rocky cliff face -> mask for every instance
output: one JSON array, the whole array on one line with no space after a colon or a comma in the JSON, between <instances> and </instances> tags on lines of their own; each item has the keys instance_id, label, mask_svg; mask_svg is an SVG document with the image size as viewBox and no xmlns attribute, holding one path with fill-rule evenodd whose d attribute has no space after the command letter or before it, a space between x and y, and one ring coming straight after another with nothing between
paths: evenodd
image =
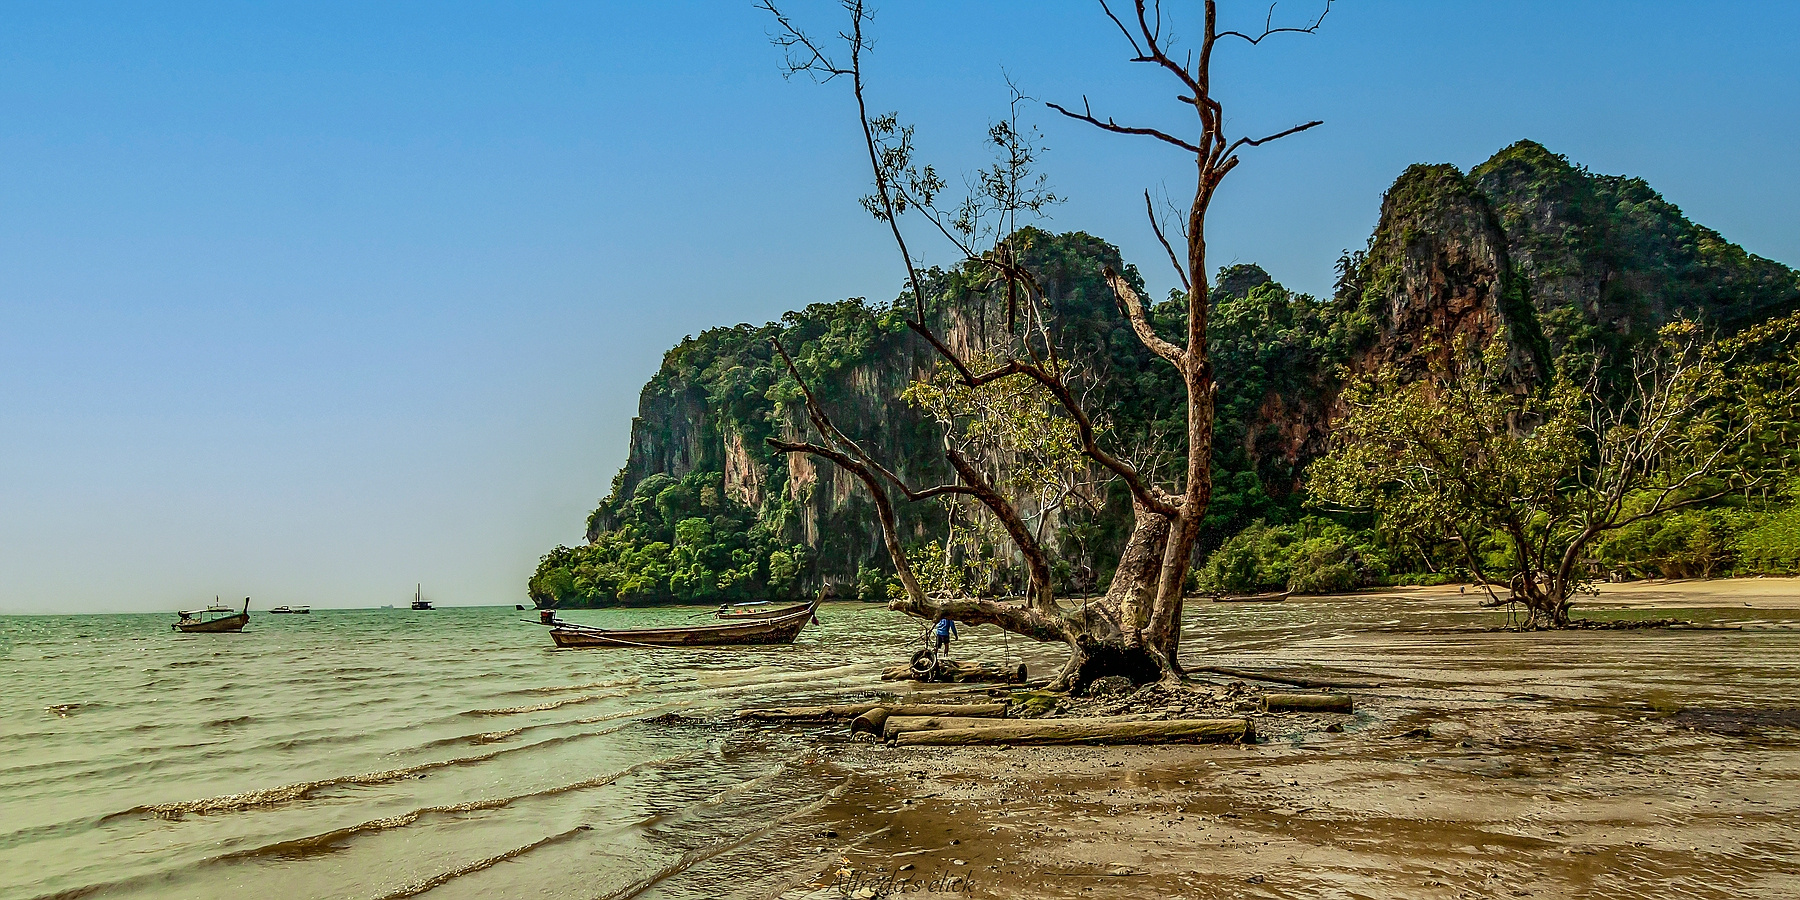
<instances>
[{"instance_id":1,"label":"rocky cliff face","mask_svg":"<svg viewBox=\"0 0 1800 900\"><path fill-rule=\"evenodd\" d=\"M1521 141L1466 174L1448 165L1412 166L1384 194L1379 222L1366 250L1347 264L1336 297L1323 300L1288 293L1253 265L1222 271L1214 293L1213 351L1220 381L1216 497L1207 532L1219 539L1258 519L1292 516L1301 472L1325 447L1342 377L1389 365L1422 374L1461 337L1472 350L1505 339L1513 378L1522 391L1541 381L1572 355L1615 351L1647 337L1675 315L1699 316L1727 329L1800 308L1800 277L1791 269L1751 255L1684 217L1640 180L1591 174L1533 143ZM872 511L856 480L826 463L771 452L765 438L809 434L792 384L768 348L774 336L787 346L840 425L915 484L950 480L939 432L898 395L936 361L893 309L849 301L811 306L772 324L713 329L674 348L643 392L626 465L589 523L590 543L619 528L620 514L653 476L717 472L724 494L781 535L810 549L802 587L849 593L861 568L887 566ZM1052 303L1058 340L1095 373L1095 406L1113 415L1116 438L1154 443L1171 433L1182 403L1178 379L1137 344L1098 275L1102 263L1125 269L1114 248L1090 236L1033 234L1027 254ZM1005 339L1005 309L948 273L934 272L933 324L953 347L988 346ZM1059 549L1076 564L1104 567L1129 525L1129 506L1114 497ZM903 508L903 527L917 541L943 532L944 511L928 505ZM1178 312L1166 303L1153 314L1173 325ZM1047 530L1057 545L1062 521Z\"/></svg>"},{"instance_id":2,"label":"rocky cliff face","mask_svg":"<svg viewBox=\"0 0 1800 900\"><path fill-rule=\"evenodd\" d=\"M953 480L939 433L921 412L899 399L906 386L929 373L937 357L904 326L903 313L855 300L815 305L768 325L715 329L685 341L666 356L662 368L644 388L633 424L629 460L587 525L590 543L620 526L620 512L646 480L659 474L680 478L694 472L719 472L725 494L813 552L805 586L852 593L860 569L886 566L885 551L868 502L854 476L809 456L776 454L764 443L769 436L814 440L794 386L769 346L777 337L790 352L838 426L874 452L910 484L927 485ZM1086 235L1037 235L1026 243L1056 314L1053 325L1071 346L1104 345L1123 326L1099 277L1102 264L1125 268L1115 249ZM931 324L948 345L965 352L1007 343L1007 313L1002 299L967 290L954 273L934 272L931 280L942 293L931 303ZM903 532L921 542L944 532L945 512L934 503L901 507ZM1046 527L1053 543L1060 523L1053 517ZM1124 361L1148 369L1149 355L1138 351L1142 359Z\"/></svg>"},{"instance_id":3,"label":"rocky cliff face","mask_svg":"<svg viewBox=\"0 0 1800 900\"><path fill-rule=\"evenodd\" d=\"M1541 379L1549 368L1534 309L1524 297L1525 286L1511 263L1509 242L1489 201L1472 181L1450 165L1416 165L1406 170L1383 197L1381 219L1364 258L1360 304L1374 316L1378 328L1351 368L1360 374L1387 365L1420 371L1434 357L1441 362L1450 355L1459 337L1474 351L1502 338L1509 340L1511 369L1518 380L1527 383Z\"/></svg>"},{"instance_id":4,"label":"rocky cliff face","mask_svg":"<svg viewBox=\"0 0 1800 900\"><path fill-rule=\"evenodd\" d=\"M1639 178L1596 175L1533 142L1521 140L1470 171L1470 180L1489 202L1507 237L1508 251L1541 323L1550 350L1555 354L1615 348L1646 337L1677 315L1700 319L1728 331L1792 311L1800 304L1800 278L1788 267L1748 253L1709 228L1695 224Z\"/></svg>"}]
</instances>

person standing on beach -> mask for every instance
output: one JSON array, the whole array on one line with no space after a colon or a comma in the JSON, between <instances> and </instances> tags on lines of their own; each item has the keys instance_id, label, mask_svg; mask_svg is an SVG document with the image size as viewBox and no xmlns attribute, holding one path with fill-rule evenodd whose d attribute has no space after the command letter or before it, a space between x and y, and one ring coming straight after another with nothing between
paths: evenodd
<instances>
[{"instance_id":1,"label":"person standing on beach","mask_svg":"<svg viewBox=\"0 0 1800 900\"><path fill-rule=\"evenodd\" d=\"M935 653L947 653L952 639L957 636L954 622L947 616L940 616L935 625Z\"/></svg>"}]
</instances>

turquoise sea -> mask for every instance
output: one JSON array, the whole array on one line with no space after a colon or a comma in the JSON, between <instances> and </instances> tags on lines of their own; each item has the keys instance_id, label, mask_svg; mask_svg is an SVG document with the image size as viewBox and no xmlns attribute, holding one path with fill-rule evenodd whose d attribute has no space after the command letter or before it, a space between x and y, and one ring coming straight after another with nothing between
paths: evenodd
<instances>
[{"instance_id":1,"label":"turquoise sea","mask_svg":"<svg viewBox=\"0 0 1800 900\"><path fill-rule=\"evenodd\" d=\"M732 866L731 883L747 887L786 873L745 868L729 851L825 796L834 785L810 760L818 741L787 729L737 726L737 708L878 689L880 669L904 658L921 627L877 606L829 603L793 647L555 651L534 613L509 607L314 611L309 615L257 614L243 634L181 636L170 631L171 615L0 617L0 897L264 897L305 898L498 897L715 896L721 867ZM710 609L574 611L568 619L618 626L706 621ZM999 653L995 639L966 646Z\"/></svg>"}]
</instances>

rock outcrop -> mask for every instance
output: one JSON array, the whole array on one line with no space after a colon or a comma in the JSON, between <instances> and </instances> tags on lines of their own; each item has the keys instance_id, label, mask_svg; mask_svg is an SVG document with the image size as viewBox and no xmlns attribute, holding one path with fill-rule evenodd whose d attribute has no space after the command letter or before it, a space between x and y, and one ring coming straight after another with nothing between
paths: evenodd
<instances>
[{"instance_id":1,"label":"rock outcrop","mask_svg":"<svg viewBox=\"0 0 1800 900\"><path fill-rule=\"evenodd\" d=\"M1303 467L1325 449L1343 377L1390 365L1422 376L1460 341L1472 352L1504 339L1513 382L1526 391L1560 367L1642 342L1675 316L1698 317L1726 330L1800 309L1800 275L1695 225L1638 179L1594 175L1532 142L1519 142L1466 174L1449 165L1410 166L1383 196L1380 220L1365 251L1345 260L1336 296L1324 300L1288 293L1254 265L1221 271L1214 293L1213 348L1220 385L1215 501L1207 532L1219 540L1257 519L1291 515ZM642 394L627 463L589 522L589 542L618 529L627 503L649 503L638 487L654 477L717 472L721 492L769 529L810 549L799 589L852 594L859 573L888 568L877 527L859 483L828 463L771 452L765 438L808 434L791 382L769 350L769 339L780 336L841 426L915 484L950 480L938 428L898 397L910 382L929 373L936 357L904 327L903 312L854 300L808 307L767 325L713 329L672 349ZM1115 248L1089 235L1032 233L1024 244L1054 310L1052 322L1060 343L1092 373L1094 408L1107 411L1113 438L1148 448L1165 438L1181 408L1180 381L1133 338L1098 274L1103 263L1128 271ZM1115 490L1078 525L1052 517L1045 536L1071 571L1104 583L1130 522L1129 502ZM932 323L953 347L988 346L1007 338L1004 303L972 292L954 273L933 272ZM933 503L903 508L905 533L919 542L944 532L945 511ZM1152 314L1171 326L1179 313L1166 303Z\"/></svg>"}]
</instances>

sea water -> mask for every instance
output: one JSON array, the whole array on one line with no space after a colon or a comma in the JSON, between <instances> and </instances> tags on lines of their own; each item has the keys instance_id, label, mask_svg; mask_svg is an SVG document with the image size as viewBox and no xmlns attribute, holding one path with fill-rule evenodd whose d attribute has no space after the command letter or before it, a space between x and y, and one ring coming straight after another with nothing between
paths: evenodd
<instances>
[{"instance_id":1,"label":"sea water","mask_svg":"<svg viewBox=\"0 0 1800 900\"><path fill-rule=\"evenodd\" d=\"M796 729L740 726L732 712L743 706L799 702L880 688L879 671L904 659L922 637L920 624L874 605L828 603L792 647L555 651L535 612L506 607L411 610L315 610L309 615L257 614L242 634L176 635L169 615L0 616L0 896L377 898L543 896L714 896L706 863L828 795L835 785L808 759L818 743ZM614 627L705 623L710 609L575 611L569 618ZM740 866L730 880L741 887L784 874Z\"/></svg>"}]
</instances>

